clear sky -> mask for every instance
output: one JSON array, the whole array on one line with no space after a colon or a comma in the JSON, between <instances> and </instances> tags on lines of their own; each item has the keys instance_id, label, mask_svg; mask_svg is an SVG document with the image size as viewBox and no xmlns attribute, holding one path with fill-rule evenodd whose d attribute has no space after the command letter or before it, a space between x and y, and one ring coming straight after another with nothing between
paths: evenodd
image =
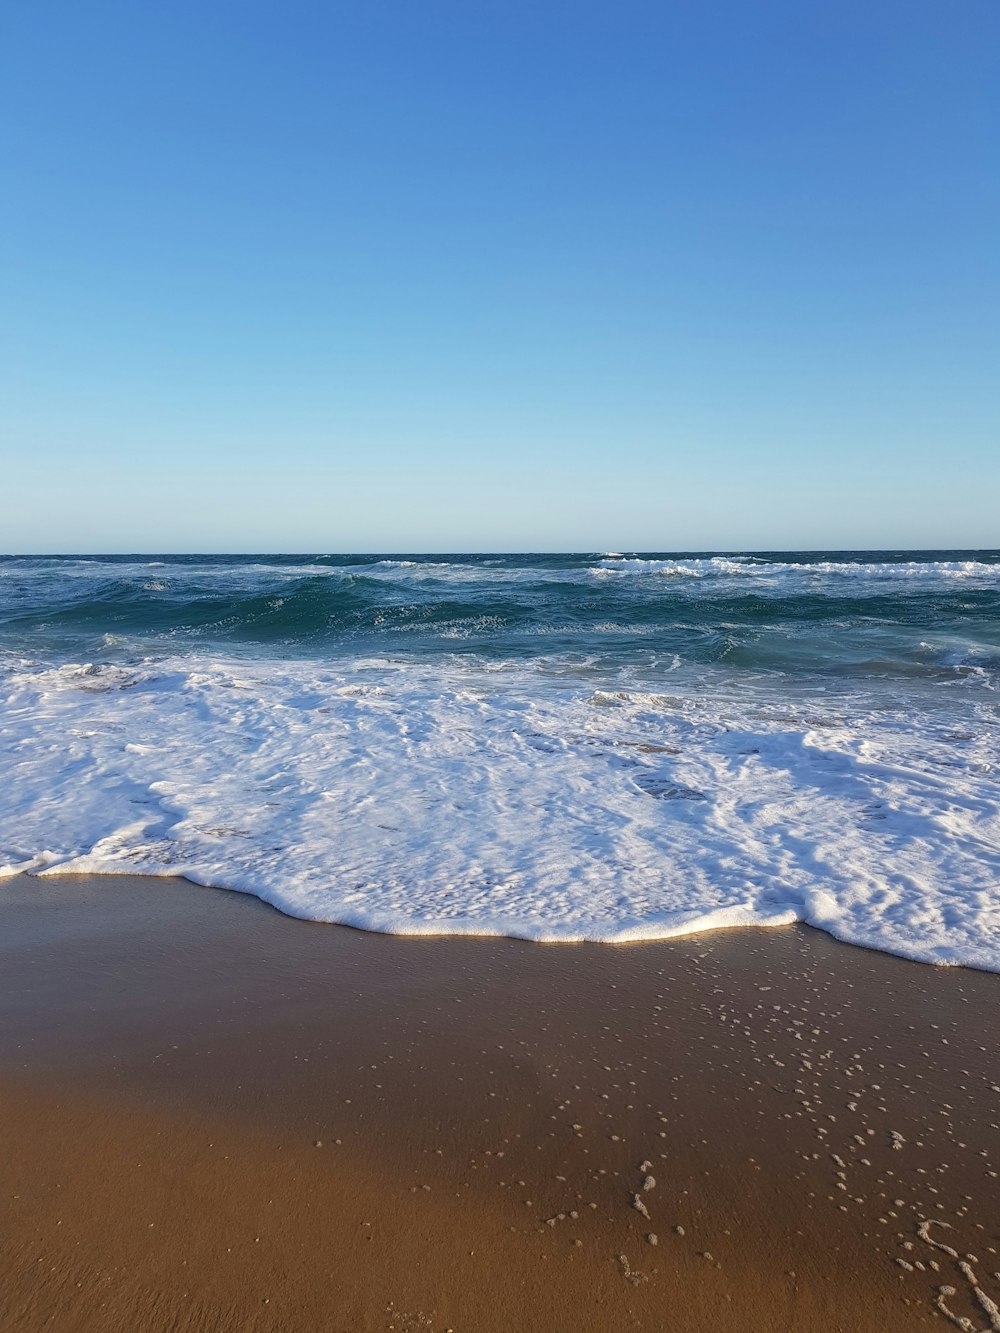
<instances>
[{"instance_id":1,"label":"clear sky","mask_svg":"<svg viewBox=\"0 0 1000 1333\"><path fill-rule=\"evenodd\" d=\"M712 0L594 3L583 0L175 0L162 4L36 0L6 7L0 39L0 457L2 551L630 549L1000 545L1000 10L997 0Z\"/></svg>"}]
</instances>

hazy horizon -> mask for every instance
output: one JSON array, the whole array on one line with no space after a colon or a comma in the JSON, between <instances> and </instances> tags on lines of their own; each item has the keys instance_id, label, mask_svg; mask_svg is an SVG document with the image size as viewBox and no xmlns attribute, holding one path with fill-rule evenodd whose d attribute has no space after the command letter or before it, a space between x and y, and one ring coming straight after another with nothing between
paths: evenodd
<instances>
[{"instance_id":1,"label":"hazy horizon","mask_svg":"<svg viewBox=\"0 0 1000 1333\"><path fill-rule=\"evenodd\" d=\"M218 549L165 550L143 549L0 551L0 560L32 559L177 559L252 559L285 558L294 560L347 558L360 560L380 558L446 559L530 556L535 557L613 557L620 556L686 558L741 555L755 557L789 555L809 556L874 554L879 555L961 555L998 554L1000 546L900 547L876 546L853 547L757 547L655 548L651 547L509 548L456 549L447 550L388 548L352 549L324 548L320 546L295 550L265 549L254 550Z\"/></svg>"}]
</instances>

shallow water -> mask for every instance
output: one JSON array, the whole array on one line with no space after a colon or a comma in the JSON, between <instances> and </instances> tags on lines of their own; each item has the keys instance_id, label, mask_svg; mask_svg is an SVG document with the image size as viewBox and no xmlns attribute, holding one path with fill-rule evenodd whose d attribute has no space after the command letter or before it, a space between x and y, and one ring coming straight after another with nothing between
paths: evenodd
<instances>
[{"instance_id":1,"label":"shallow water","mask_svg":"<svg viewBox=\"0 0 1000 1333\"><path fill-rule=\"evenodd\" d=\"M0 862L6 869L177 872L199 882L247 890L296 915L398 932L501 933L548 940L646 938L735 923L806 920L844 939L931 962L961 962L1000 971L1000 552L858 553L843 554L10 558L0 561L0 742L7 778L0 793Z\"/></svg>"}]
</instances>

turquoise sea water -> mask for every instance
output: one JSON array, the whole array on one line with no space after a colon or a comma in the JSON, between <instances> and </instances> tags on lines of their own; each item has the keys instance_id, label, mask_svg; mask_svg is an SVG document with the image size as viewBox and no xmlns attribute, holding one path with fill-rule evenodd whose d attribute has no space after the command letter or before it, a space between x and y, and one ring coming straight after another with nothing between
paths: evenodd
<instances>
[{"instance_id":1,"label":"turquoise sea water","mask_svg":"<svg viewBox=\"0 0 1000 1333\"><path fill-rule=\"evenodd\" d=\"M994 672L1000 664L1000 552L855 552L710 555L211 556L0 558L0 648L58 659L127 660L130 655L180 650L327 656L379 650L426 658L458 652L533 658L550 653L574 653L647 664L654 671L664 654L731 668L914 676L982 668Z\"/></svg>"}]
</instances>

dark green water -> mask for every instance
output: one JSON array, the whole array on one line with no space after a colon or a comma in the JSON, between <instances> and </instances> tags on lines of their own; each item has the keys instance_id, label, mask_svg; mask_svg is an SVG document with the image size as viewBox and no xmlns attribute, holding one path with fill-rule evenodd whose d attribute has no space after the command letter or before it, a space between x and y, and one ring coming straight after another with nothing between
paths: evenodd
<instances>
[{"instance_id":1,"label":"dark green water","mask_svg":"<svg viewBox=\"0 0 1000 1333\"><path fill-rule=\"evenodd\" d=\"M183 650L322 657L381 651L426 658L442 652L520 658L566 653L632 662L727 664L735 669L914 676L996 670L1000 664L1000 553L940 551L609 556L604 555L312 556L299 555L1 558L0 563L0 649L55 660L112 660Z\"/></svg>"}]
</instances>

